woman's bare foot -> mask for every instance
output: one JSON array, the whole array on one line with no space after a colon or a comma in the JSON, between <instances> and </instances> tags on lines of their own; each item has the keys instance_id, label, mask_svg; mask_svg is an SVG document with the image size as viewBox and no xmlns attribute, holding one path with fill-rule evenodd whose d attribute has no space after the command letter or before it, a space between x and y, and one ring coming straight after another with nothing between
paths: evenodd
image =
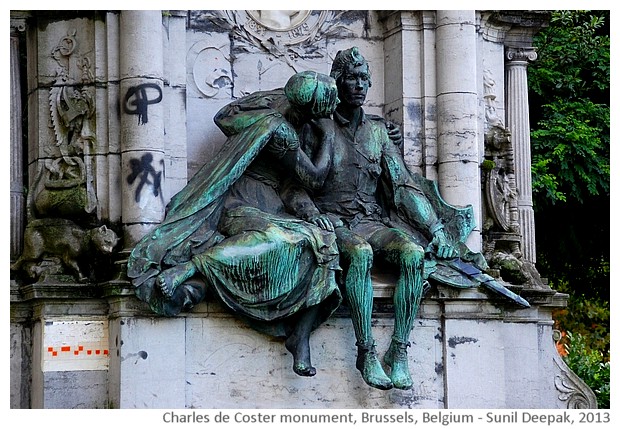
<instances>
[{"instance_id":1,"label":"woman's bare foot","mask_svg":"<svg viewBox=\"0 0 620 429\"><path fill-rule=\"evenodd\" d=\"M309 340L309 337L302 338L298 338L294 333L286 339L285 344L286 349L292 354L294 359L293 370L297 375L310 377L316 375L316 369L311 364Z\"/></svg>"},{"instance_id":2,"label":"woman's bare foot","mask_svg":"<svg viewBox=\"0 0 620 429\"><path fill-rule=\"evenodd\" d=\"M177 265L161 272L156 279L156 283L163 295L167 298L172 298L173 295L178 286L182 284L196 273L196 267L191 261L186 263Z\"/></svg>"}]
</instances>

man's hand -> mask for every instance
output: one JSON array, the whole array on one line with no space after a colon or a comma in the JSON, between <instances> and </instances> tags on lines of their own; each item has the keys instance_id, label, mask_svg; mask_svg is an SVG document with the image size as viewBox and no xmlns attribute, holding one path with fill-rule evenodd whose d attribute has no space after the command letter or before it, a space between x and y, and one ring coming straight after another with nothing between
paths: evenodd
<instances>
[{"instance_id":1,"label":"man's hand","mask_svg":"<svg viewBox=\"0 0 620 429\"><path fill-rule=\"evenodd\" d=\"M400 127L394 123L390 121L386 121L386 126L388 133L389 138L391 139L394 144L400 144L402 140L402 134L400 130Z\"/></svg>"},{"instance_id":2,"label":"man's hand","mask_svg":"<svg viewBox=\"0 0 620 429\"><path fill-rule=\"evenodd\" d=\"M436 231L432 240L431 244L435 249L436 256L443 259L451 259L456 257L458 253L456 248L450 244L447 238L443 229L443 228Z\"/></svg>"}]
</instances>

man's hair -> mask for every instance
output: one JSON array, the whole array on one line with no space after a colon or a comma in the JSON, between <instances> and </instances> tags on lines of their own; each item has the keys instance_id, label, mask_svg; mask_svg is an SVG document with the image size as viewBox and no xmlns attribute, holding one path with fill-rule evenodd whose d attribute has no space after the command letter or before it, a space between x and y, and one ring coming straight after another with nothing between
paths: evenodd
<instances>
[{"instance_id":1,"label":"man's hair","mask_svg":"<svg viewBox=\"0 0 620 429\"><path fill-rule=\"evenodd\" d=\"M368 63L362 55L357 47L353 47L346 50L338 51L332 65L330 76L334 78L336 82L340 82L341 78L347 70L349 66L355 67L363 65L367 65L369 80L369 86L373 85L370 78L370 70L368 66Z\"/></svg>"}]
</instances>

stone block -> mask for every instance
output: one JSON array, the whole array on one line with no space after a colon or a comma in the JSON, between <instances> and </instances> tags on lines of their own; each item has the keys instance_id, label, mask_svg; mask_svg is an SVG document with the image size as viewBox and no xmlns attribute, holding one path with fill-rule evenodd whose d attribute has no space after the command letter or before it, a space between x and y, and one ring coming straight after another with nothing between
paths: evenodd
<instances>
[{"instance_id":1,"label":"stone block","mask_svg":"<svg viewBox=\"0 0 620 429\"><path fill-rule=\"evenodd\" d=\"M260 334L231 316L211 315L206 317L191 317L187 319L187 363L188 407L193 408L389 408L397 407L436 408L443 403L442 383L441 344L436 338L439 327L439 321L419 321L413 331L410 364L416 383L413 390L384 392L367 386L355 368L356 350L352 325L349 318L334 317L316 330L311 337L312 360L318 374L313 377L301 377L292 372L292 358L284 347L283 340ZM377 348L381 355L387 350L393 329L393 320L373 319L373 329L377 342Z\"/></svg>"},{"instance_id":2,"label":"stone block","mask_svg":"<svg viewBox=\"0 0 620 429\"><path fill-rule=\"evenodd\" d=\"M131 318L119 317L110 321L110 402L114 407L123 408L185 408L185 320L181 318L171 319L149 318Z\"/></svg>"},{"instance_id":3,"label":"stone block","mask_svg":"<svg viewBox=\"0 0 620 429\"><path fill-rule=\"evenodd\" d=\"M43 378L44 382L47 387L44 394L44 409L97 409L110 408L107 398L108 396L108 382L107 378L108 374L107 370L105 371L59 371L45 372Z\"/></svg>"}]
</instances>

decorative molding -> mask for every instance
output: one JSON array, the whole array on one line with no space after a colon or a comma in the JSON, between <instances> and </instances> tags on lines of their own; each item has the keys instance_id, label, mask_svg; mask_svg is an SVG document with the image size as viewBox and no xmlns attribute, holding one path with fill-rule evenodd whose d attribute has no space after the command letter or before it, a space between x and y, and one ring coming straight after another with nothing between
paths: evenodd
<instances>
[{"instance_id":1,"label":"decorative molding","mask_svg":"<svg viewBox=\"0 0 620 429\"><path fill-rule=\"evenodd\" d=\"M26 31L27 27L27 19L31 16L29 12L25 11L11 11L10 16L10 23L11 35L16 35L17 33Z\"/></svg>"},{"instance_id":2,"label":"decorative molding","mask_svg":"<svg viewBox=\"0 0 620 429\"><path fill-rule=\"evenodd\" d=\"M484 39L489 41L502 43L508 46L521 47L530 45L535 34L543 28L547 26L550 18L550 11L512 11L481 11L479 21L479 31Z\"/></svg>"},{"instance_id":3,"label":"decorative molding","mask_svg":"<svg viewBox=\"0 0 620 429\"><path fill-rule=\"evenodd\" d=\"M559 393L558 398L566 403L568 409L593 409L597 408L597 404L596 397L588 385L582 380L570 369L558 354L553 360L559 372L555 374L554 382L555 386Z\"/></svg>"}]
</instances>

